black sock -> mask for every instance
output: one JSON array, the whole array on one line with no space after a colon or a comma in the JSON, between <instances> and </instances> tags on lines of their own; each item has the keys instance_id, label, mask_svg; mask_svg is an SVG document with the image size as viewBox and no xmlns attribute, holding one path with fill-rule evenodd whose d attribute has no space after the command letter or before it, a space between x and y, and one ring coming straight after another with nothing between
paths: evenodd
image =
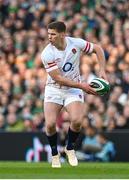
<instances>
[{"instance_id":1,"label":"black sock","mask_svg":"<svg viewBox=\"0 0 129 180\"><path fill-rule=\"evenodd\" d=\"M55 133L55 134L51 136L47 136L51 149L52 153L52 157L53 156L58 154L57 147L57 133Z\"/></svg>"},{"instance_id":2,"label":"black sock","mask_svg":"<svg viewBox=\"0 0 129 180\"><path fill-rule=\"evenodd\" d=\"M79 132L76 132L72 131L69 127L68 135L68 139L67 150L71 150L74 149L74 146L77 139L79 135Z\"/></svg>"}]
</instances>

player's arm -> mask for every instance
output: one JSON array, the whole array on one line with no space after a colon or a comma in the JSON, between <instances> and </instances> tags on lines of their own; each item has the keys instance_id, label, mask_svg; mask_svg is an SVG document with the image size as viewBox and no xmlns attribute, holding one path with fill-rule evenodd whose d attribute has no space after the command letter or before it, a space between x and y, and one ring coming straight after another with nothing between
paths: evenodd
<instances>
[{"instance_id":1,"label":"player's arm","mask_svg":"<svg viewBox=\"0 0 129 180\"><path fill-rule=\"evenodd\" d=\"M59 69L56 69L51 71L50 70L49 74L53 80L57 82L59 84L65 86L76 88L82 89L83 90L89 94L97 95L97 94L94 90L94 89L89 86L89 85L85 83L81 83L73 81L67 78L62 76Z\"/></svg>"},{"instance_id":2,"label":"player's arm","mask_svg":"<svg viewBox=\"0 0 129 180\"><path fill-rule=\"evenodd\" d=\"M100 77L105 79L106 81L107 79L107 75L106 77L105 68L106 64L105 61L106 63L104 52L102 48L100 48L102 47L96 44L93 44L93 52L95 52L97 56L97 59L99 64L100 70L99 71L99 75Z\"/></svg>"},{"instance_id":3,"label":"player's arm","mask_svg":"<svg viewBox=\"0 0 129 180\"><path fill-rule=\"evenodd\" d=\"M78 48L84 52L84 53L88 54L92 53L96 53L98 61L100 68L99 76L102 78L104 78L106 81L107 79L105 71L105 58L103 48L102 50L101 46L98 45L84 40L79 38L76 38L75 42L77 47L80 47Z\"/></svg>"}]
</instances>

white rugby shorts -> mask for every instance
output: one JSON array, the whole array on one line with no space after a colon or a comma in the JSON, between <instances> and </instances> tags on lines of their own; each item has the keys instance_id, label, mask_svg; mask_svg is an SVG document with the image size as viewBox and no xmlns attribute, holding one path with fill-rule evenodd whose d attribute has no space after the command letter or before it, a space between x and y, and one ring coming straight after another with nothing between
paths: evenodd
<instances>
[{"instance_id":1,"label":"white rugby shorts","mask_svg":"<svg viewBox=\"0 0 129 180\"><path fill-rule=\"evenodd\" d=\"M47 86L46 85L45 90L44 102L51 102L65 106L66 106L72 102L78 101L80 102L84 102L84 94L82 90L80 89L74 88L70 88L66 90L67 89L60 89L55 87Z\"/></svg>"}]
</instances>

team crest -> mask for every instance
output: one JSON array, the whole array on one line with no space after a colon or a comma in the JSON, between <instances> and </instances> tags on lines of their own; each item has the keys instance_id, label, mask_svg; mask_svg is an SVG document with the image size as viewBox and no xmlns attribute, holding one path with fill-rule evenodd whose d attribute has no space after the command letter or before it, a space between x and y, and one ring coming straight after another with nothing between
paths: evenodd
<instances>
[{"instance_id":1,"label":"team crest","mask_svg":"<svg viewBox=\"0 0 129 180\"><path fill-rule=\"evenodd\" d=\"M74 55L77 51L74 47L72 50L72 51Z\"/></svg>"}]
</instances>

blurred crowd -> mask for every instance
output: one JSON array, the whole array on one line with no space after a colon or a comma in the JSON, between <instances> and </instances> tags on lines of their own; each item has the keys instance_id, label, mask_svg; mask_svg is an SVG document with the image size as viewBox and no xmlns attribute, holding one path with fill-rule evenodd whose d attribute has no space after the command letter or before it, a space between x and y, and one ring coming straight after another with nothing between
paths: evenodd
<instances>
[{"instance_id":1,"label":"blurred crowd","mask_svg":"<svg viewBox=\"0 0 129 180\"><path fill-rule=\"evenodd\" d=\"M44 91L45 83L47 75L40 58L41 51L42 51L48 42L47 37L47 24L55 20L65 21L67 28L67 32L69 36L79 37L91 42L100 44L104 50L106 59L106 69L109 81L111 85L111 89L110 93L104 96L94 96L85 94L84 115L83 127L84 133L89 126L93 126L98 132L105 130L111 132L117 129L129 129L129 0L43 0L0 0L0 131L42 131L45 123L43 109ZM88 82L93 78L98 75L99 67L97 63L97 59L95 54L87 55L82 53L80 63L81 76L83 81ZM69 126L69 115L63 109L57 121L62 142Z\"/></svg>"}]
</instances>

